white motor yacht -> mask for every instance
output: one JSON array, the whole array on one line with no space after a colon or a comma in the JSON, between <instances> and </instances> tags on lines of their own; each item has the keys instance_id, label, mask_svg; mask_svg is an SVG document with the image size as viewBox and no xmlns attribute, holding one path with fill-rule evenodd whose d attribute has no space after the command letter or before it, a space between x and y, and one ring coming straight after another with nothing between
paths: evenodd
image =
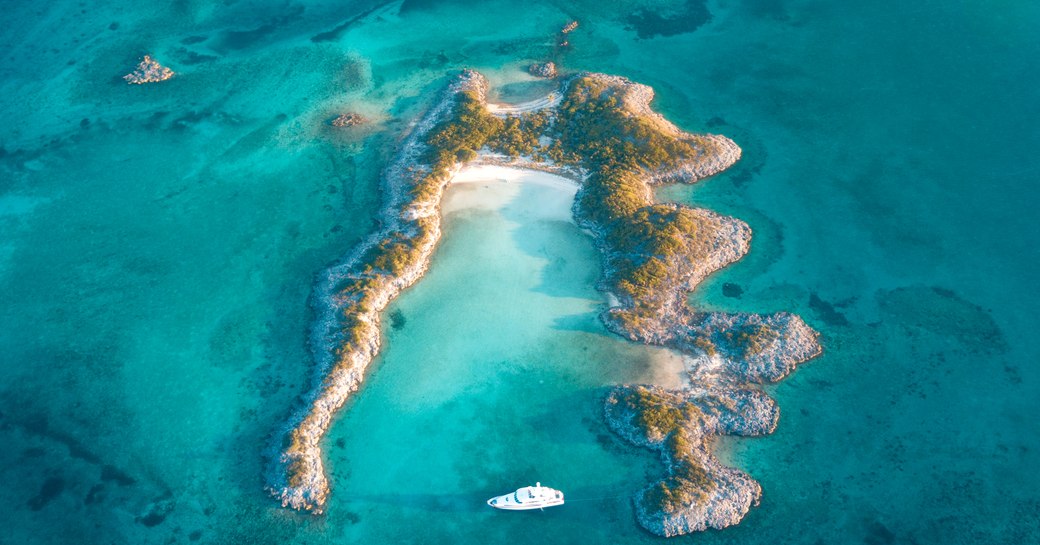
<instances>
[{"instance_id":1,"label":"white motor yacht","mask_svg":"<svg viewBox=\"0 0 1040 545\"><path fill-rule=\"evenodd\" d=\"M519 510L540 509L564 504L564 496L562 492L548 487L542 487L539 481L535 486L522 487L514 492L489 499L486 503L493 508L508 510Z\"/></svg>"}]
</instances>

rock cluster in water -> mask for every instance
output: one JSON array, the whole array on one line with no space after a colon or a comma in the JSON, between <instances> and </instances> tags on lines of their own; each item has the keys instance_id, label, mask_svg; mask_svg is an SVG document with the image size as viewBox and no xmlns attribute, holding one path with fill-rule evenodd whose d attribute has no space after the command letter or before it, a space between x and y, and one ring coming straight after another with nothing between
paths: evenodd
<instances>
[{"instance_id":1,"label":"rock cluster in water","mask_svg":"<svg viewBox=\"0 0 1040 545\"><path fill-rule=\"evenodd\" d=\"M169 79L175 74L173 70L160 64L149 55L145 55L134 71L122 77L130 84L139 84L159 82Z\"/></svg>"},{"instance_id":2,"label":"rock cluster in water","mask_svg":"<svg viewBox=\"0 0 1040 545\"><path fill-rule=\"evenodd\" d=\"M708 210L655 202L652 186L675 182L691 183L726 169L740 158L740 148L725 136L687 134L650 109L653 89L615 76L580 74L564 81L558 100L537 101L537 107L487 110L485 78L474 71L463 72L407 136L383 177L386 199L381 222L382 227L319 280L314 301L320 318L311 339L318 365L315 385L287 426L267 476L268 489L286 506L321 512L329 492L320 443L335 413L363 379L365 370L380 349L380 314L395 296L422 277L440 235L440 200L447 183L463 164L492 163L547 170L573 178L581 184L574 206L575 221L592 233L604 258L604 277L600 286L615 301L600 317L610 330L630 340L669 347L692 356L691 389L670 391L651 386L619 386L606 397L606 422L621 438L661 452L669 473L634 497L639 522L654 534L670 536L736 524L761 497L761 488L749 475L721 464L710 452L712 438L719 435L761 435L773 431L780 413L774 401L755 386L783 378L800 363L821 353L816 333L797 316L785 312L770 315L697 312L686 304L687 294L711 273L741 258L748 250L752 230L743 222ZM627 136L608 141L585 138L585 129ZM582 103L598 113L590 122Z\"/></svg>"},{"instance_id":3,"label":"rock cluster in water","mask_svg":"<svg viewBox=\"0 0 1040 545\"><path fill-rule=\"evenodd\" d=\"M567 47L570 45L567 39L567 35L573 31L578 28L579 24L577 20L573 20L562 27L559 32L558 47Z\"/></svg>"},{"instance_id":4,"label":"rock cluster in water","mask_svg":"<svg viewBox=\"0 0 1040 545\"><path fill-rule=\"evenodd\" d=\"M367 121L362 115L352 112L347 112L349 113L340 114L330 122L333 127L351 127L363 124Z\"/></svg>"},{"instance_id":5,"label":"rock cluster in water","mask_svg":"<svg viewBox=\"0 0 1040 545\"><path fill-rule=\"evenodd\" d=\"M528 70L532 75L545 78L555 78L557 75L557 69L555 63L550 61L542 63L531 64Z\"/></svg>"}]
</instances>

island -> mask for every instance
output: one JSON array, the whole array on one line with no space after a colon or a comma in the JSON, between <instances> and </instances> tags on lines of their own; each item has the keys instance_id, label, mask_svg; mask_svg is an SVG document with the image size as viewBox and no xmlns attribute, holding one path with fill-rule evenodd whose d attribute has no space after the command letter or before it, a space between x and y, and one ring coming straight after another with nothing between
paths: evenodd
<instances>
[{"instance_id":1,"label":"island","mask_svg":"<svg viewBox=\"0 0 1040 545\"><path fill-rule=\"evenodd\" d=\"M470 69L458 75L403 140L385 172L381 227L319 278L313 300L318 319L310 340L316 363L314 384L280 435L266 475L267 488L285 507L321 513L330 493L320 445L337 411L360 385L368 365L380 351L380 314L393 299L423 276L441 234L440 201L448 183L464 165L495 164L542 170L568 177L580 185L573 208L575 222L590 233L602 257L603 274L598 286L610 303L600 317L609 330L630 341L665 346L692 356L691 387L671 391L650 385L619 385L605 397L605 422L624 440L660 452L668 473L633 495L639 523L654 534L670 536L736 524L760 498L762 489L749 475L720 463L711 453L712 438L722 434L751 436L772 432L779 417L778 406L757 385L782 379L800 363L821 353L817 334L796 315L700 312L688 306L688 294L709 274L741 258L749 249L751 230L745 222L704 209L655 201L653 187L671 183L691 183L725 170L740 158L741 148L723 135L685 133L650 108L654 90L621 77L587 73L561 78L558 92L525 106L488 108L486 78Z\"/></svg>"}]
</instances>

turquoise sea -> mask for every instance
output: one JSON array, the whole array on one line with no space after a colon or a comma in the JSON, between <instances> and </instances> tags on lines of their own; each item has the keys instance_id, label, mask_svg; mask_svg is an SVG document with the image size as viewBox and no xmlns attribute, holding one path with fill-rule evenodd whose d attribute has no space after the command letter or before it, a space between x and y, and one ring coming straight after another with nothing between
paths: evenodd
<instances>
[{"instance_id":1,"label":"turquoise sea","mask_svg":"<svg viewBox=\"0 0 1040 545\"><path fill-rule=\"evenodd\" d=\"M1040 234L1035 211L1040 203L1040 4L1027 0L829 1L825 0L535 1L112 1L5 2L0 13L0 448L0 543L506 543L661 543L639 527L625 497L663 470L656 456L614 438L601 421L601 395L617 381L674 381L674 357L617 340L599 324L598 255L583 232L528 205L537 195L450 213L428 276L394 303L385 323L385 350L329 435L326 448L333 493L326 516L287 512L262 492L262 471L270 440L311 380L311 287L318 274L377 227L380 169L422 105L461 67L486 72L503 100L519 100L541 90L523 71L531 61L553 58L565 69L612 72L655 87L657 109L686 130L724 133L743 147L745 157L733 169L699 185L664 189L659 197L704 206L747 220L755 232L750 255L706 281L690 300L712 310L797 312L821 332L825 353L770 390L783 409L778 431L765 438L724 441L717 451L763 483L763 501L736 527L676 539L680 543L1040 543L1040 351L1036 343ZM493 513L483 500L536 479L568 492L568 505L543 512ZM166 83L132 87L119 79L147 52L179 73ZM348 109L374 120L363 129L334 130L326 121ZM580 21L567 49L554 48L556 31L572 18Z\"/></svg>"}]
</instances>

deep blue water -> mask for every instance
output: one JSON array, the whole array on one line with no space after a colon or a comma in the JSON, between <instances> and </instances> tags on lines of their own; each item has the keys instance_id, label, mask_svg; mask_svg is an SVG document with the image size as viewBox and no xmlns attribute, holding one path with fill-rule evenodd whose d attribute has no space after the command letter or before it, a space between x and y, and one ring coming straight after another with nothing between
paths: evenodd
<instances>
[{"instance_id":1,"label":"deep blue water","mask_svg":"<svg viewBox=\"0 0 1040 545\"><path fill-rule=\"evenodd\" d=\"M608 383L651 376L655 358L608 335L596 321L596 252L572 225L493 211L466 212L450 219L430 276L396 303L399 317L364 389L330 433L328 453L334 498L324 518L284 512L262 493L263 448L310 379L308 298L314 276L376 226L379 169L425 97L462 66L481 69L510 97L529 62L554 55L564 69L618 73L656 88L658 110L687 130L726 133L744 148L744 159L730 171L696 186L664 189L660 195L744 218L756 232L749 257L709 279L692 297L694 304L721 310L796 311L821 332L826 353L772 388L784 412L776 434L725 443L729 458L764 484L764 499L739 526L676 541L763 543L1030 543L1040 541L1040 427L1034 421L1040 386L1036 332L1040 150L1040 5L1026 1L841 2L778 0L647 2L195 2L7 3L0 13L0 438L0 543L205 543L488 542L532 536L559 543L660 541L639 529L625 500L579 502L531 517L503 517L480 508L482 499L525 479L554 478L580 499L636 489L660 470L653 456L610 437L599 419L598 397ZM149 52L179 73L161 85L128 86L118 78ZM348 108L375 120L367 129L334 132L324 122ZM569 50L555 51L554 32L572 17L581 22ZM526 415L509 405L516 395L537 398ZM509 456L517 443L538 449L530 457Z\"/></svg>"}]
</instances>

